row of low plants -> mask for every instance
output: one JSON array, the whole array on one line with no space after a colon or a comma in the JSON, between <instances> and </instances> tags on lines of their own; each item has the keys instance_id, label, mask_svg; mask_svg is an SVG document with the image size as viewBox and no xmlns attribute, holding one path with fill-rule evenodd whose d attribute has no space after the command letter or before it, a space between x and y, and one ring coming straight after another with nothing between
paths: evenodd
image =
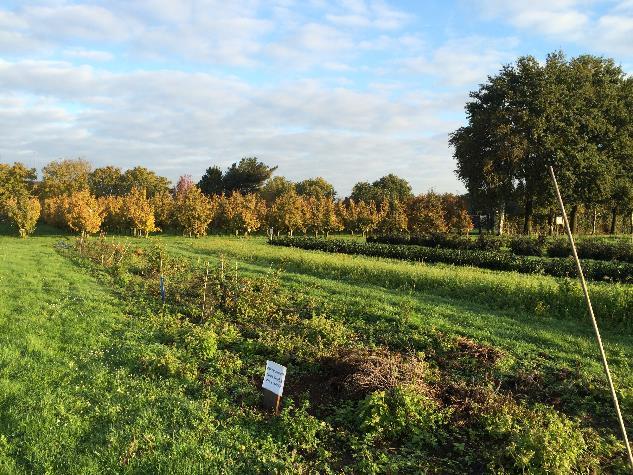
<instances>
[{"instance_id":1,"label":"row of low plants","mask_svg":"<svg viewBox=\"0 0 633 475\"><path fill-rule=\"evenodd\" d=\"M466 236L444 233L430 233L428 234L391 234L371 235L367 236L366 241L372 243L402 245L415 245L427 247L436 247L449 249L470 250L500 250L502 246L506 246L509 242L509 238L502 236L496 236L488 234L479 234L477 238L473 240Z\"/></svg>"},{"instance_id":2,"label":"row of low plants","mask_svg":"<svg viewBox=\"0 0 633 475\"><path fill-rule=\"evenodd\" d=\"M572 277L576 275L576 264L571 258L553 258L522 256L500 251L486 251L434 248L421 246L368 243L345 240L326 240L310 238L295 238L283 237L269 240L272 245L297 247L303 249L397 259L431 263L445 263L454 265L479 267L494 270L547 275L558 277ZM633 264L619 262L597 261L586 261L582 264L585 275L588 280L628 283L633 282Z\"/></svg>"},{"instance_id":3,"label":"row of low plants","mask_svg":"<svg viewBox=\"0 0 633 475\"><path fill-rule=\"evenodd\" d=\"M133 244L102 239L87 239L62 251L95 272L102 271L120 291L129 306L126 310L140 320L152 339L148 346L132 346L127 341L116 342L110 358L136 359L137 370L153 380L177 379L192 400L210 401L209 429L200 435L200 451L226 456L223 472L411 473L421 471L431 473L545 473L594 472L625 473L623 446L614 438L615 428L607 427L591 408L608 406L608 390L602 382L588 374L561 368L552 360L540 366L536 376L529 362L466 338L411 324L405 315L377 318L310 297L308 292L287 291L274 273L262 278L245 278L233 263L223 262L207 271L203 262L169 256L161 247L135 248ZM272 359L289 367L282 415L274 417L262 410L259 387L266 359ZM166 303L162 305L158 283L161 266L166 282ZM142 469L142 453L129 460L128 470ZM226 432L225 436L208 436L219 431Z\"/></svg>"},{"instance_id":4,"label":"row of low plants","mask_svg":"<svg viewBox=\"0 0 633 475\"><path fill-rule=\"evenodd\" d=\"M526 256L547 257L568 257L573 254L567 237L558 237L548 238L543 236L533 237L518 236L514 237L506 236L494 236L482 234L476 239L443 233L419 234L392 234L368 236L367 243L373 243L403 245L415 245L427 247L435 247L448 249L497 251L507 247L512 254ZM577 251L580 258L596 260L619 261L633 263L633 244L624 240L607 240L592 238L583 238L576 242Z\"/></svg>"},{"instance_id":5,"label":"row of low plants","mask_svg":"<svg viewBox=\"0 0 633 475\"><path fill-rule=\"evenodd\" d=\"M495 271L472 267L443 265L424 266L413 265L407 261L395 261L362 256L306 252L291 247L269 246L262 241L225 238L188 243L183 241L182 251L188 252L193 247L195 256L215 256L221 253L253 264L260 269L268 269L271 264L287 271L287 277L299 275L362 286L377 286L397 290L399 294L420 293L482 305L490 309L523 311L538 317L545 316L560 319L585 319L587 310L582 291L577 279L557 278L546 276ZM633 314L633 289L631 285L614 283L589 282L593 307L602 324L628 332L631 326L629 315Z\"/></svg>"},{"instance_id":6,"label":"row of low plants","mask_svg":"<svg viewBox=\"0 0 633 475\"><path fill-rule=\"evenodd\" d=\"M633 244L624 240L607 241L598 239L584 238L577 241L576 246L579 257L583 259L618 261L633 263ZM534 256L567 257L572 255L572 250L569 241L565 238L547 239L543 237L515 237L510 242L510 248L513 253L519 255Z\"/></svg>"}]
</instances>

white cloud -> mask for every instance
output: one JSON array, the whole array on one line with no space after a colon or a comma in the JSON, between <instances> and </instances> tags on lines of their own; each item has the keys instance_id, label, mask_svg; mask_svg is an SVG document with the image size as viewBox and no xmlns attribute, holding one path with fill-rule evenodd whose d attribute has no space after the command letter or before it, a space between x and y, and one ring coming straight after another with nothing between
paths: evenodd
<instances>
[{"instance_id":1,"label":"white cloud","mask_svg":"<svg viewBox=\"0 0 633 475\"><path fill-rule=\"evenodd\" d=\"M227 165L243 156L256 155L272 164L280 164L280 173L295 179L321 174L332 180L341 193L347 193L356 179L376 179L390 171L409 176L416 190L422 191L433 185L440 190L454 190L460 187L450 173L451 164L444 131L458 126L456 121L440 118L447 101L421 91L394 98L388 91L360 92L345 88L330 89L317 80L292 81L267 88L255 87L238 80L206 74L167 70L114 73L92 67L81 67L63 62L24 61L18 62L2 61L0 67L0 153L4 160L25 160L37 167L54 158L82 156L99 165L110 163L125 167L140 164L154 168L174 179L183 172L199 176L210 163Z\"/></svg>"},{"instance_id":2,"label":"white cloud","mask_svg":"<svg viewBox=\"0 0 633 475\"><path fill-rule=\"evenodd\" d=\"M572 42L599 54L633 56L633 1L629 0L610 1L592 0L539 0L528 2L508 2L500 0L481 0L484 14L490 18L500 18L515 27L532 34L540 34L559 41Z\"/></svg>"},{"instance_id":3,"label":"white cloud","mask_svg":"<svg viewBox=\"0 0 633 475\"><path fill-rule=\"evenodd\" d=\"M401 59L397 64L411 73L434 76L441 84L457 86L469 85L484 81L487 75L497 72L504 63L509 62L516 57L517 40L513 38L462 37L452 39L435 49L428 49L421 54Z\"/></svg>"},{"instance_id":4,"label":"white cloud","mask_svg":"<svg viewBox=\"0 0 633 475\"><path fill-rule=\"evenodd\" d=\"M64 55L71 58L76 58L82 60L102 62L109 61L114 59L114 55L110 52L98 50L91 50L83 48L72 48L64 51Z\"/></svg>"}]
</instances>

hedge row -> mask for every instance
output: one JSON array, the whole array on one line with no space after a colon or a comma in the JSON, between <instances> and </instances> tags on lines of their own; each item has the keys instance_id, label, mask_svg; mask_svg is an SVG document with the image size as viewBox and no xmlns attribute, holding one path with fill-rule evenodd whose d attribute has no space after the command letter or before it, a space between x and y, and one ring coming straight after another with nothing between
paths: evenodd
<instances>
[{"instance_id":1,"label":"hedge row","mask_svg":"<svg viewBox=\"0 0 633 475\"><path fill-rule=\"evenodd\" d=\"M367 236L367 243L374 243L404 245L417 245L427 247L436 247L448 249L473 250L498 250L509 242L507 238L497 236L481 234L475 241L467 237L444 233L432 233L428 234L393 234L377 235Z\"/></svg>"},{"instance_id":2,"label":"hedge row","mask_svg":"<svg viewBox=\"0 0 633 475\"><path fill-rule=\"evenodd\" d=\"M502 271L513 271L523 273L548 275L558 277L576 277L576 269L574 261L570 258L552 258L517 256L507 252L434 248L412 245L395 245L344 240L331 240L297 237L281 237L268 241L273 245L292 247L310 250L319 250L329 252L370 256L431 263L444 263L462 266L470 266ZM633 283L633 264L618 262L596 261L583 261L583 267L587 280L629 283Z\"/></svg>"},{"instance_id":3,"label":"hedge row","mask_svg":"<svg viewBox=\"0 0 633 475\"><path fill-rule=\"evenodd\" d=\"M504 247L509 247L511 253L519 256L554 257L568 257L572 255L571 248L567 238L528 237L522 236L513 238L482 235L477 239L473 240L466 237L439 233L424 235L410 235L406 234L369 236L366 242L371 243L406 245L414 245L447 249L497 251ZM623 241L609 242L592 239L581 239L576 244L580 258L585 259L612 261L619 261L633 263L633 244Z\"/></svg>"}]
</instances>

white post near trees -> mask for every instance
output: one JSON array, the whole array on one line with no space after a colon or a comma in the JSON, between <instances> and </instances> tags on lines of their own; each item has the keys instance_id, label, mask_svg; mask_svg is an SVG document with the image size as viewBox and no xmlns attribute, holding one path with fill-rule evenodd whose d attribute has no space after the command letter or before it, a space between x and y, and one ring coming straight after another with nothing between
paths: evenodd
<instances>
[{"instance_id":1,"label":"white post near trees","mask_svg":"<svg viewBox=\"0 0 633 475\"><path fill-rule=\"evenodd\" d=\"M555 175L553 167L549 165L549 171L553 181L558 201L560 206L565 227L570 243L575 261L580 282L582 287L601 356L604 370L607 378L620 427L626 448L632 471L633 469L633 454L629 443L625 425L621 412L617 396L610 372L605 351L602 342L599 330L592 306L587 286L577 252L562 198Z\"/></svg>"}]
</instances>

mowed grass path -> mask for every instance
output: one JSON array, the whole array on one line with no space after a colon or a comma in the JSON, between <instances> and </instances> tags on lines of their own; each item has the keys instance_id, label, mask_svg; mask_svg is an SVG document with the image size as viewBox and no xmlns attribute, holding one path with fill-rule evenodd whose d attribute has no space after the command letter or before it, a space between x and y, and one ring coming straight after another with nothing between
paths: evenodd
<instances>
[{"instance_id":1,"label":"mowed grass path","mask_svg":"<svg viewBox=\"0 0 633 475\"><path fill-rule=\"evenodd\" d=\"M117 473L123 471L147 473L201 473L238 466L239 446L230 445L238 433L212 420L217 409L181 390L177 381L152 379L137 374L135 357L155 342L126 312L126 302L120 299L101 276L91 274L56 253L53 245L65 237L52 235L21 240L0 235L0 473ZM143 247L154 241L162 242L168 251L217 264L223 254L240 273L262 275L277 267L283 269L282 280L289 286L330 302L334 310L378 318L400 315L420 325L433 326L449 333L457 333L500 347L515 358L530 362L535 367L564 364L601 377L601 368L589 323L581 318L560 320L518 308L507 308L491 294L491 304L435 289L399 290L400 278L412 274L439 273L447 279L493 279L495 274L476 270L395 262L361 257L341 256L268 246L262 238L209 237L197 240L169 236L128 240ZM629 427L633 427L633 338L630 331L605 327L603 335ZM123 339L139 351L116 354ZM610 407L604 408L607 418L612 412Z\"/></svg>"},{"instance_id":2,"label":"mowed grass path","mask_svg":"<svg viewBox=\"0 0 633 475\"><path fill-rule=\"evenodd\" d=\"M90 276L57 253L53 248L59 237L34 237L24 240L0 235L0 473L77 473L165 473L178 467L177 473L203 473L191 451L195 449L204 419L204 405L185 396L176 382L164 381L160 383L137 374L134 361L127 361L127 354L113 354L122 339L141 348L153 342L124 312L126 306L96 277Z\"/></svg>"}]
</instances>

